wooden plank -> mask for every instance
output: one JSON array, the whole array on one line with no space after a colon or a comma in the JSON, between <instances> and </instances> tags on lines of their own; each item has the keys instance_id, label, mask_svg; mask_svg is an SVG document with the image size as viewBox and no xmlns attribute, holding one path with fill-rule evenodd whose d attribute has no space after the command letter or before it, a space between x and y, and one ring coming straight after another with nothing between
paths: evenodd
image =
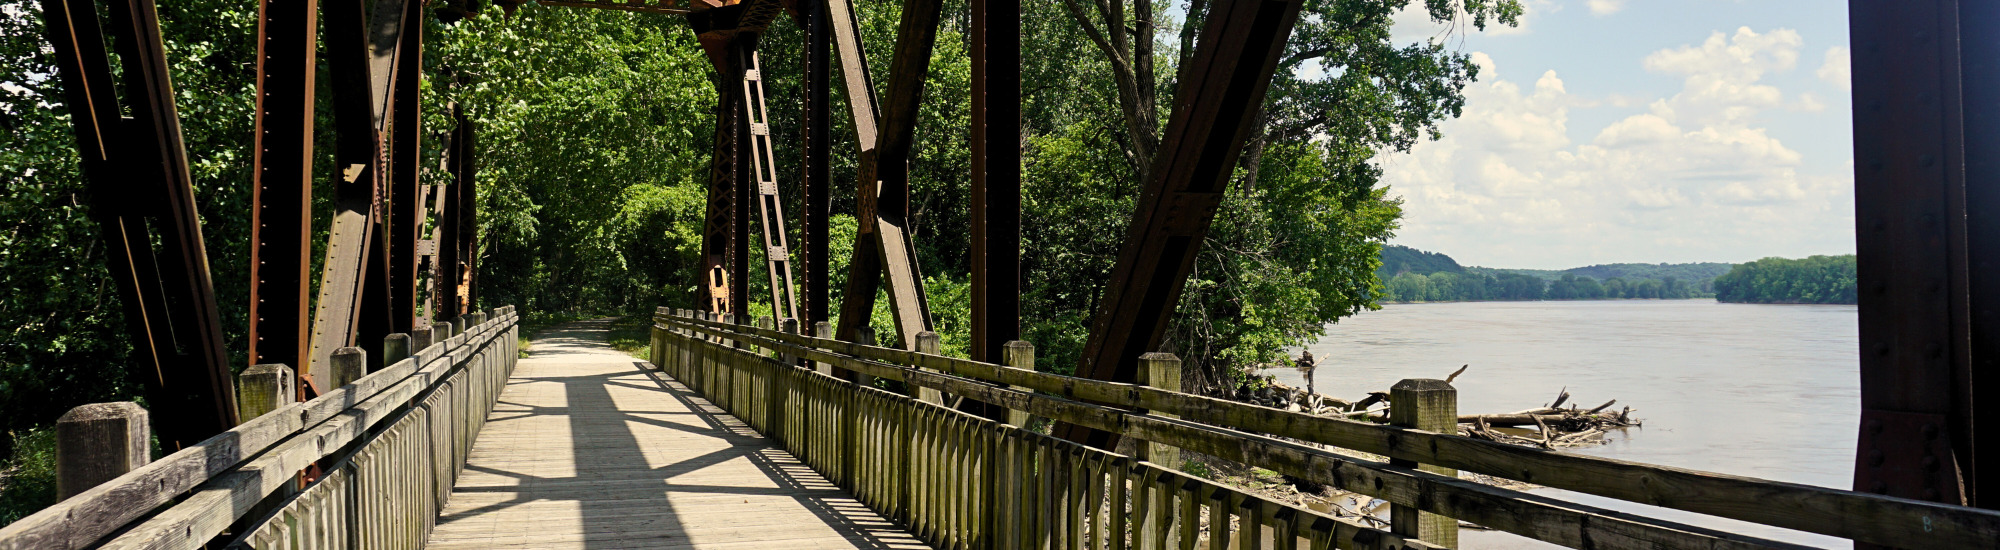
<instances>
[{"instance_id":1,"label":"wooden plank","mask_svg":"<svg viewBox=\"0 0 2000 550\"><path fill-rule=\"evenodd\" d=\"M536 355L522 360L503 390L428 543L428 548L699 548L716 547L825 548L832 547L925 548L920 542L840 489L801 457L879 450L860 444L863 432L884 433L879 416L889 403L851 386L829 387L823 374L784 383L800 391L786 412L799 426L796 437L785 438L801 449L820 449L795 455L776 448L740 417L717 413L717 404L695 394L687 383L634 367L632 358L590 341L596 333L579 330L543 340ZM762 369L776 364L750 353L684 338L674 344L700 347L718 371ZM712 391L737 392L758 380L745 373L736 384L709 386ZM857 463L855 472L874 478L884 465ZM766 380L805 375L805 370L767 371ZM760 405L741 409L753 417Z\"/></svg>"}]
</instances>

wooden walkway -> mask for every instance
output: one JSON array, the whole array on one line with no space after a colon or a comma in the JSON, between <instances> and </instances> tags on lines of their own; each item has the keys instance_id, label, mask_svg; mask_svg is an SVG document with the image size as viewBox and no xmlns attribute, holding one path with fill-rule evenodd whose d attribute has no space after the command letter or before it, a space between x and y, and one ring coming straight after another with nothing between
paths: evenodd
<instances>
[{"instance_id":1,"label":"wooden walkway","mask_svg":"<svg viewBox=\"0 0 2000 550\"><path fill-rule=\"evenodd\" d=\"M924 544L876 514L737 420L642 361L605 346L605 319L566 326L534 338L530 357L522 359L483 429L430 540L430 548L926 548Z\"/></svg>"}]
</instances>

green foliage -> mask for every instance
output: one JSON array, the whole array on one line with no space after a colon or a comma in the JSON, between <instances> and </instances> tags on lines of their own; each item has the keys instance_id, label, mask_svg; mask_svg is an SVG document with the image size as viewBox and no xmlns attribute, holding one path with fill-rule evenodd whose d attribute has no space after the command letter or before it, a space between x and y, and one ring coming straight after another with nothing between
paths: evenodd
<instances>
[{"instance_id":1,"label":"green foliage","mask_svg":"<svg viewBox=\"0 0 2000 550\"><path fill-rule=\"evenodd\" d=\"M1716 279L1714 283L1718 301L1749 303L1834 304L1855 304L1857 299L1856 255L1814 256L1802 259L1766 258L1735 266L1730 272Z\"/></svg>"},{"instance_id":2,"label":"green foliage","mask_svg":"<svg viewBox=\"0 0 2000 550\"><path fill-rule=\"evenodd\" d=\"M0 526L4 526L56 502L56 473L55 430L51 427L9 434L16 443L15 453L9 458L0 462Z\"/></svg>"}]
</instances>

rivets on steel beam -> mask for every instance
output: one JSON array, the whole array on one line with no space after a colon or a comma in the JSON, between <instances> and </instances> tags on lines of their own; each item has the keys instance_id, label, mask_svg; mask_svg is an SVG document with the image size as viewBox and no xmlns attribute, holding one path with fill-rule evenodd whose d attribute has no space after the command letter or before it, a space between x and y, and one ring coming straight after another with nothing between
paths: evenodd
<instances>
[{"instance_id":1,"label":"rivets on steel beam","mask_svg":"<svg viewBox=\"0 0 2000 550\"><path fill-rule=\"evenodd\" d=\"M1877 481L1870 485L1869 492L1879 494L1887 494L1888 490L1887 482Z\"/></svg>"},{"instance_id":2,"label":"rivets on steel beam","mask_svg":"<svg viewBox=\"0 0 2000 550\"><path fill-rule=\"evenodd\" d=\"M1927 455L1922 458L1920 463L1922 469L1928 472L1934 472L1938 470L1940 465L1940 461L1935 456Z\"/></svg>"},{"instance_id":3,"label":"rivets on steel beam","mask_svg":"<svg viewBox=\"0 0 2000 550\"><path fill-rule=\"evenodd\" d=\"M1935 487L1931 487L1923 489L1923 496L1924 500L1936 501L1940 499L1940 493Z\"/></svg>"},{"instance_id":4,"label":"rivets on steel beam","mask_svg":"<svg viewBox=\"0 0 2000 550\"><path fill-rule=\"evenodd\" d=\"M1925 423L1920 430L1926 441L1933 441L1937 439L1938 435L1938 429L1936 425L1931 423Z\"/></svg>"},{"instance_id":5,"label":"rivets on steel beam","mask_svg":"<svg viewBox=\"0 0 2000 550\"><path fill-rule=\"evenodd\" d=\"M1883 431L1884 425L1879 419L1872 419L1867 423L1867 428L1871 434L1878 434Z\"/></svg>"},{"instance_id":6,"label":"rivets on steel beam","mask_svg":"<svg viewBox=\"0 0 2000 550\"><path fill-rule=\"evenodd\" d=\"M1886 342L1876 343L1875 349L1877 354L1887 356L1890 351L1890 347Z\"/></svg>"},{"instance_id":7,"label":"rivets on steel beam","mask_svg":"<svg viewBox=\"0 0 2000 550\"><path fill-rule=\"evenodd\" d=\"M1943 355L1943 350L1942 345L1936 342L1932 342L1926 346L1926 354L1932 358L1937 358Z\"/></svg>"},{"instance_id":8,"label":"rivets on steel beam","mask_svg":"<svg viewBox=\"0 0 2000 550\"><path fill-rule=\"evenodd\" d=\"M1867 456L1868 465L1872 467L1879 467L1884 463L1886 458L1884 453L1878 448L1870 450Z\"/></svg>"}]
</instances>

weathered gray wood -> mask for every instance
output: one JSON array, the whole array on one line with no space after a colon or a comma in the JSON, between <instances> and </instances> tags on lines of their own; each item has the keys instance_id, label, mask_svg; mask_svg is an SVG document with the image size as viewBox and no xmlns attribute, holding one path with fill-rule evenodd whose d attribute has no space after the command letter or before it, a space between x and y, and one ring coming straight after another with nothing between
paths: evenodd
<instances>
[{"instance_id":1,"label":"weathered gray wood","mask_svg":"<svg viewBox=\"0 0 2000 550\"><path fill-rule=\"evenodd\" d=\"M325 388L336 388L344 386L362 378L366 373L366 351L357 347L343 347L335 350L332 355L326 375L326 383Z\"/></svg>"},{"instance_id":2,"label":"weathered gray wood","mask_svg":"<svg viewBox=\"0 0 2000 550\"><path fill-rule=\"evenodd\" d=\"M1154 352L1140 355L1137 384L1158 389L1177 392L1181 390L1181 360L1171 353ZM1146 441L1135 450L1135 457L1143 461L1151 462L1172 468L1177 468L1181 466L1179 450L1173 446L1155 441ZM1163 411L1142 411L1166 418L1177 418L1177 415Z\"/></svg>"},{"instance_id":3,"label":"weathered gray wood","mask_svg":"<svg viewBox=\"0 0 2000 550\"><path fill-rule=\"evenodd\" d=\"M384 339L383 352L383 365L391 365L406 358L411 357L415 348L412 335L399 333L387 335Z\"/></svg>"},{"instance_id":4,"label":"weathered gray wood","mask_svg":"<svg viewBox=\"0 0 2000 550\"><path fill-rule=\"evenodd\" d=\"M1448 382L1432 379L1404 379L1391 387L1391 422L1398 426L1436 433L1454 433L1457 428L1456 390ZM1399 504L1392 504L1391 515L1392 530L1396 534L1450 547L1458 546L1458 527L1457 520ZM1392 458L1391 463L1398 466L1419 468L1424 471L1455 478L1457 474L1456 470L1436 465L1420 465L1413 461Z\"/></svg>"},{"instance_id":5,"label":"weathered gray wood","mask_svg":"<svg viewBox=\"0 0 2000 550\"><path fill-rule=\"evenodd\" d=\"M232 485L246 483L240 479L214 477L262 452L265 458L303 453L298 449L264 452L278 441L300 441L338 435L321 425L350 407L386 389L401 388L392 384L415 370L415 360L374 373L352 385L336 389L308 403L292 403L141 468L0 529L0 550L88 548L106 535L206 482L202 491L216 495L207 501L191 497L170 511L194 517L162 532L217 532L270 491ZM288 471L278 467L269 471L289 473L251 480L258 484L290 481L292 473L323 454L304 459ZM355 411L351 417L371 423L387 411L377 405ZM444 346L431 346L420 356L434 359L444 356ZM352 438L329 437L325 440L337 448ZM503 324L510 327L515 318L510 315ZM400 394L406 400L414 391Z\"/></svg>"},{"instance_id":6,"label":"weathered gray wood","mask_svg":"<svg viewBox=\"0 0 2000 550\"><path fill-rule=\"evenodd\" d=\"M1002 361L1006 366L1031 372L1035 370L1035 347L1032 343L1021 340L1012 340L1003 344L1002 355ZM1030 420L1030 416L1026 411L1009 409L1007 415L1006 423L1019 427L1026 427ZM1028 391L1025 386L1014 385L1013 389L1021 391Z\"/></svg>"},{"instance_id":7,"label":"weathered gray wood","mask_svg":"<svg viewBox=\"0 0 2000 550\"><path fill-rule=\"evenodd\" d=\"M297 395L291 367L283 364L261 364L251 366L238 375L237 390L239 417L247 421L263 415L295 401Z\"/></svg>"},{"instance_id":8,"label":"weathered gray wood","mask_svg":"<svg viewBox=\"0 0 2000 550\"><path fill-rule=\"evenodd\" d=\"M89 403L70 409L56 423L57 495L59 500L66 499L139 468L150 462L150 424L147 411L135 402Z\"/></svg>"},{"instance_id":9,"label":"weathered gray wood","mask_svg":"<svg viewBox=\"0 0 2000 550\"><path fill-rule=\"evenodd\" d=\"M990 382L1022 386L1072 399L1104 402L1181 414L1184 419L1260 432L1636 502L1887 545L1906 545L1914 539L1942 545L1977 545L2000 538L2000 512L1901 499L1844 490L1533 449L1456 436L1288 412L1223 400L1115 383L1073 378L951 358L926 358L921 366ZM795 337L790 343L868 359L910 363L910 357L897 350L864 347L836 340ZM685 328L699 327L700 323L678 318Z\"/></svg>"},{"instance_id":10,"label":"weathered gray wood","mask_svg":"<svg viewBox=\"0 0 2000 550\"><path fill-rule=\"evenodd\" d=\"M434 342L434 327L427 325L414 327L409 334L410 338L410 346L412 350L422 350L431 346Z\"/></svg>"},{"instance_id":11,"label":"weathered gray wood","mask_svg":"<svg viewBox=\"0 0 2000 550\"><path fill-rule=\"evenodd\" d=\"M930 331L921 331L915 334L914 352L933 355L942 355L941 344L941 338L938 333ZM911 396L925 402L936 404L943 404L943 395L935 389L912 386L909 390Z\"/></svg>"}]
</instances>

